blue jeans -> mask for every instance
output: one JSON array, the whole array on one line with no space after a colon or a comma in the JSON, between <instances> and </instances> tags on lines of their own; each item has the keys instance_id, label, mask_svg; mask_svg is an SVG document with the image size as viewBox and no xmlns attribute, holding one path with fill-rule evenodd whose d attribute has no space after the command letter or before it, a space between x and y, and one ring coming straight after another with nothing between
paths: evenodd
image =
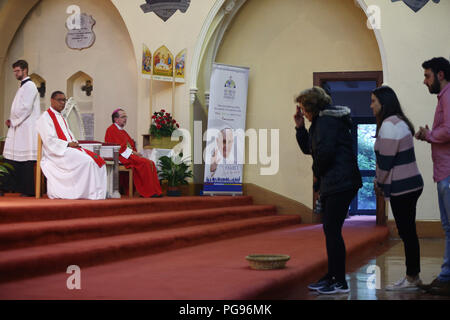
<instances>
[{"instance_id":1,"label":"blue jeans","mask_svg":"<svg viewBox=\"0 0 450 320\"><path fill-rule=\"evenodd\" d=\"M446 282L450 282L450 176L437 183L437 187L439 204L442 226L444 230L445 234L445 245L444 262L442 266L441 272L438 278L441 281Z\"/></svg>"}]
</instances>

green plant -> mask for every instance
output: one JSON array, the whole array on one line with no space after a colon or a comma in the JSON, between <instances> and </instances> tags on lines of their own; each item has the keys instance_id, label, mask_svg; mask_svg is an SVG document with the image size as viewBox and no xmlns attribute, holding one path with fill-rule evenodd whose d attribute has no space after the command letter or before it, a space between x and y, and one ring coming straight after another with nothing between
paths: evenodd
<instances>
[{"instance_id":1,"label":"green plant","mask_svg":"<svg viewBox=\"0 0 450 320\"><path fill-rule=\"evenodd\" d=\"M1 154L0 157L0 176L2 176L10 173L8 172L14 170L13 166L11 164L7 163L4 160L4 158ZM0 181L0 186L1 184L1 179Z\"/></svg>"},{"instance_id":2,"label":"green plant","mask_svg":"<svg viewBox=\"0 0 450 320\"><path fill-rule=\"evenodd\" d=\"M180 126L175 119L173 119L170 113L166 113L164 109L163 109L158 112L155 112L152 117L152 123L150 127L150 134L156 137L171 137L173 132Z\"/></svg>"},{"instance_id":3,"label":"green plant","mask_svg":"<svg viewBox=\"0 0 450 320\"><path fill-rule=\"evenodd\" d=\"M186 179L194 176L189 166L186 162L187 159L183 159L183 155L184 154L180 153L173 157L164 156L160 158L158 163L160 168L159 172L159 176L161 180L168 180L168 186L171 187L188 184Z\"/></svg>"}]
</instances>

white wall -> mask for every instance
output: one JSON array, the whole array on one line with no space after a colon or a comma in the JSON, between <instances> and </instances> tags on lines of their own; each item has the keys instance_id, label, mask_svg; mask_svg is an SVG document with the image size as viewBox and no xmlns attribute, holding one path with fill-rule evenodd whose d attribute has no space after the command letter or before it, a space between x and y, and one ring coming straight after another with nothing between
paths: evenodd
<instances>
[{"instance_id":1,"label":"white wall","mask_svg":"<svg viewBox=\"0 0 450 320\"><path fill-rule=\"evenodd\" d=\"M415 13L401 1L393 3L385 0L365 0L366 6L375 5L381 9L381 25L380 34L385 47L387 67L389 76L386 84L392 87L397 93L403 108L406 114L417 128L426 124L432 126L437 99L435 95L431 95L423 83L423 71L421 64L432 57L443 56L449 59L450 55L450 1L441 0L439 4L429 1L419 12ZM415 148L417 161L425 183L424 192L418 202L417 219L422 220L440 220L437 198L436 185L432 180L433 171L431 157L431 149L429 144L416 141Z\"/></svg>"}]
</instances>

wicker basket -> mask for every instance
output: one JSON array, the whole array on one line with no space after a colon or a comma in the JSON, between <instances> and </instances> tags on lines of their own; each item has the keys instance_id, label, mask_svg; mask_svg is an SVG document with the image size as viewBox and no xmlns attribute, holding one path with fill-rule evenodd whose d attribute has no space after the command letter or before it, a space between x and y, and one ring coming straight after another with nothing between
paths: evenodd
<instances>
[{"instance_id":1,"label":"wicker basket","mask_svg":"<svg viewBox=\"0 0 450 320\"><path fill-rule=\"evenodd\" d=\"M286 255L274 254L270 255L264 254L254 254L246 257L250 264L250 268L257 270L265 270L280 269L285 268L285 264L290 258L290 256Z\"/></svg>"}]
</instances>

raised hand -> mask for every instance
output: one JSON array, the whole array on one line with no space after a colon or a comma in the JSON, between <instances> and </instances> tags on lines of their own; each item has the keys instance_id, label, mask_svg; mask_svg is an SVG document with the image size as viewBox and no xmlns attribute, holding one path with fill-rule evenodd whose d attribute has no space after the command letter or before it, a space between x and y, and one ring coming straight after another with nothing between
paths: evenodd
<instances>
[{"instance_id":1,"label":"raised hand","mask_svg":"<svg viewBox=\"0 0 450 320\"><path fill-rule=\"evenodd\" d=\"M296 109L296 113L294 115L294 120L297 128L303 127L304 125L305 119L304 121L304 116L299 106L297 106Z\"/></svg>"}]
</instances>

